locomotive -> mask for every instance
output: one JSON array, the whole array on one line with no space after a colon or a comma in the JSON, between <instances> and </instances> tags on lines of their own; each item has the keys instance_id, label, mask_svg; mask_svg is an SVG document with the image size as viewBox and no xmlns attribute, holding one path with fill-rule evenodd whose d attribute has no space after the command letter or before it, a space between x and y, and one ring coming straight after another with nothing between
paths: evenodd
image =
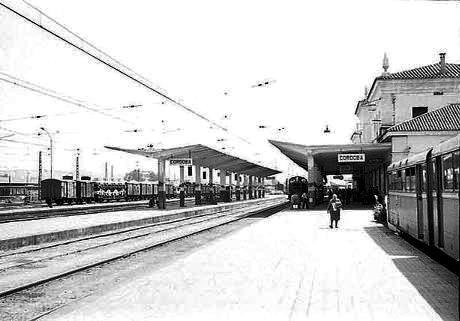
<instances>
[{"instance_id":1,"label":"locomotive","mask_svg":"<svg viewBox=\"0 0 460 321\"><path fill-rule=\"evenodd\" d=\"M300 198L300 196L304 193L308 193L308 182L306 178L299 176L295 176L290 178L289 178L287 182L287 190L289 198L294 194L298 194Z\"/></svg>"}]
</instances>

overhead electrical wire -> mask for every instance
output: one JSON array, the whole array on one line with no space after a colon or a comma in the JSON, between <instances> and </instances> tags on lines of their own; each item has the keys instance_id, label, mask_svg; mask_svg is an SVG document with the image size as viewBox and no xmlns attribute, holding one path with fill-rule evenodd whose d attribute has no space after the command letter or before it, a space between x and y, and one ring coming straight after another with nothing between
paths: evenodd
<instances>
[{"instance_id":1,"label":"overhead electrical wire","mask_svg":"<svg viewBox=\"0 0 460 321\"><path fill-rule=\"evenodd\" d=\"M60 94L53 90L44 87L16 77L2 72L0 74L8 77L12 79L0 77L0 81L3 81L25 89L56 99L96 113L130 124L134 124L134 122L129 121L114 115L105 112L100 109L87 106L89 105L93 105L72 97Z\"/></svg>"},{"instance_id":2,"label":"overhead electrical wire","mask_svg":"<svg viewBox=\"0 0 460 321\"><path fill-rule=\"evenodd\" d=\"M14 9L2 3L0 5L31 23L78 50L84 53L103 64L153 92L162 97L168 101L202 119L228 133L228 129L222 126L214 121L186 106L178 100L171 97L157 89L145 78L134 72L129 68L119 62L81 37L76 34L60 23L26 1L22 0L26 5L35 10L48 19L75 37L83 43L89 46L98 52L102 54L120 66L115 66L111 63L85 49L55 32L47 28L41 24L35 21L31 18L27 17ZM126 70L122 70L121 66Z\"/></svg>"}]
</instances>

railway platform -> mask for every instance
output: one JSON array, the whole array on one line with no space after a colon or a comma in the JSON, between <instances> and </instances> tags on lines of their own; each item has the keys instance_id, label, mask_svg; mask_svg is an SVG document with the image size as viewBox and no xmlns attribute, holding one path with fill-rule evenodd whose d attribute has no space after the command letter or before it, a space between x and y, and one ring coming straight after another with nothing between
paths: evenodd
<instances>
[{"instance_id":1,"label":"railway platform","mask_svg":"<svg viewBox=\"0 0 460 321\"><path fill-rule=\"evenodd\" d=\"M182 208L177 206L169 208L165 210L158 210L149 208L134 210L121 210L94 213L51 217L38 219L4 223L0 224L0 251L11 250L26 246L31 246L43 243L59 241L127 228L135 226L139 226L200 215L204 215L216 213L223 211L245 208L243 207L256 204L269 204L285 201L286 196L274 196L262 199L258 199L226 203L220 203L216 205L205 205L199 206L188 204L188 207ZM64 210L75 209L71 206L66 206ZM59 207L56 207L51 210L59 212ZM43 209L34 209L37 211L43 211ZM79 205L84 209L86 205ZM29 208L29 212L34 210Z\"/></svg>"},{"instance_id":2,"label":"railway platform","mask_svg":"<svg viewBox=\"0 0 460 321\"><path fill-rule=\"evenodd\" d=\"M458 320L458 281L457 276L387 229L372 220L372 213L368 210L343 210L339 228L329 229L329 221L325 211L286 210L239 229L155 270L119 283L107 291L96 293L49 314L40 320L294 320L372 320L376 321L399 320L436 320L451 321Z\"/></svg>"}]
</instances>

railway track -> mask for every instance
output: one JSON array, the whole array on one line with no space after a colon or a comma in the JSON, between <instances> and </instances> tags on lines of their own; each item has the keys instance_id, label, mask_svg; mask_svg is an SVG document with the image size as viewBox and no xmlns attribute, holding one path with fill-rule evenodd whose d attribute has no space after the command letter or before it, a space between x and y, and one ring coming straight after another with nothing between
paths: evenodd
<instances>
[{"instance_id":1,"label":"railway track","mask_svg":"<svg viewBox=\"0 0 460 321\"><path fill-rule=\"evenodd\" d=\"M137 210L142 209L149 209L147 201L146 201L141 203L139 202L131 203L133 202L126 202L122 204L118 203L112 203L116 206L110 206L110 203L99 206L77 207L78 208L64 207L54 207L52 211L45 207L39 209L38 211L9 213L0 211L0 224L4 223L35 220L57 217L71 216L92 214L104 212ZM169 208L179 208L179 198L166 201ZM188 206L194 205L194 199L185 199L185 205Z\"/></svg>"},{"instance_id":2,"label":"railway track","mask_svg":"<svg viewBox=\"0 0 460 321\"><path fill-rule=\"evenodd\" d=\"M28 250L14 251L0 255L0 300L5 298L61 278L78 273L146 251L237 221L245 218L269 211L279 211L285 207L287 203L274 200L268 205L255 204L245 208L223 211L219 213L197 216L153 224L146 226L131 228L120 231L71 240Z\"/></svg>"}]
</instances>

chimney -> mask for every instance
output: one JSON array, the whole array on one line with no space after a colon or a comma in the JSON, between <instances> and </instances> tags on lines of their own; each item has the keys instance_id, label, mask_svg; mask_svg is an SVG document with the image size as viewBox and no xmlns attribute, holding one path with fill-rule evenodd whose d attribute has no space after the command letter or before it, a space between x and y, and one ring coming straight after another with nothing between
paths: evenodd
<instances>
[{"instance_id":1,"label":"chimney","mask_svg":"<svg viewBox=\"0 0 460 321\"><path fill-rule=\"evenodd\" d=\"M442 74L446 73L447 69L446 71L446 63L445 59L446 53L441 53L439 54L440 58L440 73Z\"/></svg>"}]
</instances>

